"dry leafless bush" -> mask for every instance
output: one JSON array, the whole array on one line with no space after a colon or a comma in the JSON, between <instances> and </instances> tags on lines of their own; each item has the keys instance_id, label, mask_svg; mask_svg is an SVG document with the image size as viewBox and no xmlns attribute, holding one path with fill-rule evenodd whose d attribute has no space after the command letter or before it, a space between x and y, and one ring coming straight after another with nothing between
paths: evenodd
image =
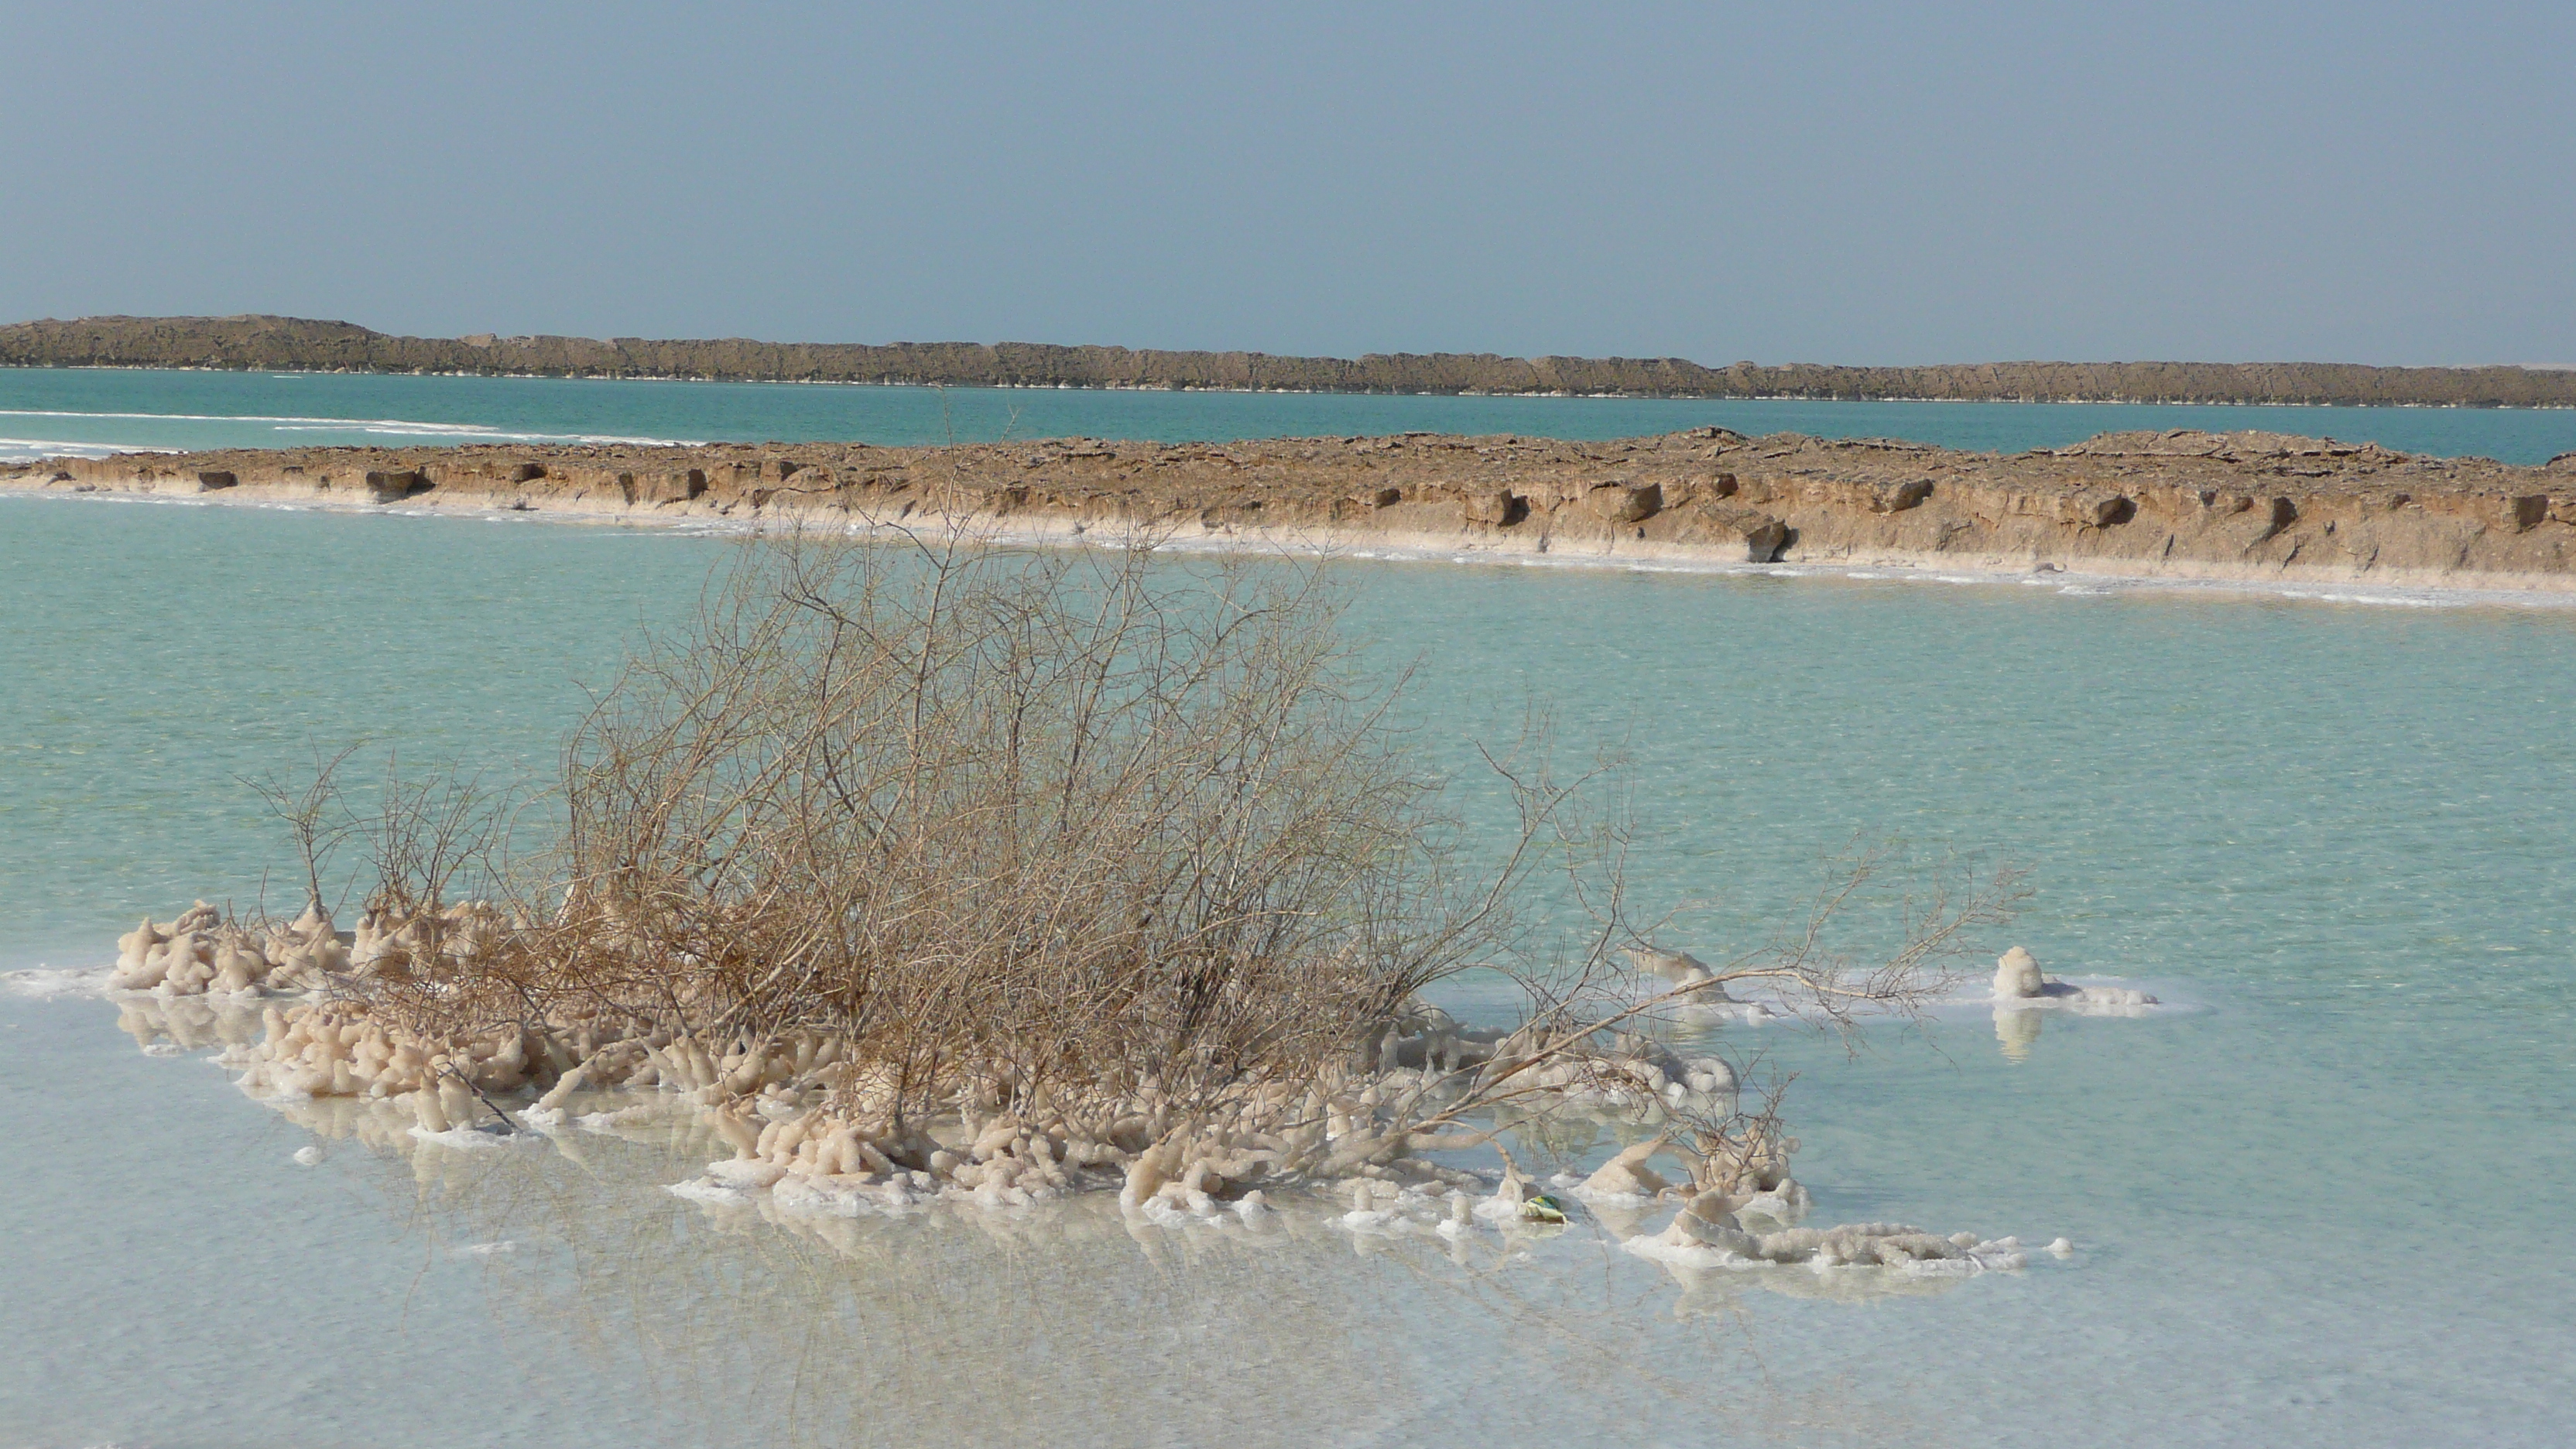
<instances>
[{"instance_id":1,"label":"dry leafless bush","mask_svg":"<svg viewBox=\"0 0 2576 1449\"><path fill-rule=\"evenodd\" d=\"M2009 874L1969 885L1946 873L1897 916L1893 949L1868 957L1832 947L1832 924L1878 881L1883 859L1857 858L1788 935L1641 995L1618 954L1655 934L1629 907L1621 812L1595 810L1598 776L1555 777L1539 729L1489 762L1519 814L1502 856L1467 868L1464 834L1390 712L1403 682L1364 671L1337 628L1342 603L1319 567L1271 559L1175 563L1144 546L1017 552L967 536L783 534L747 544L686 625L644 646L569 739L562 764L560 840L539 853L505 849L510 814L456 779L392 786L359 824L375 883L342 994L412 1039L501 1044L454 1060L489 1085L547 1084L590 1054L627 1050L602 1084L650 1060L664 1081L740 1096L776 1089L869 1133L899 1163L932 1119L1005 1120L1127 1166L1206 1135L1229 1165L1193 1183L1348 1175L1476 1141L1548 1097L1644 1098L1705 1187L1775 1177L1785 1155L1774 1095L1675 1091L1644 1042L1656 1028L1741 983L1824 1024L1849 1028L1863 1010L1916 1008L1968 931L2003 918L2016 894ZM1516 1030L1469 1032L1419 1002L1423 988L1477 964L1521 979L1533 1005ZM1539 873L1563 871L1589 933L1532 961L1517 904ZM320 896L321 797L272 786ZM495 904L458 904L466 883Z\"/></svg>"},{"instance_id":2,"label":"dry leafless bush","mask_svg":"<svg viewBox=\"0 0 2576 1449\"><path fill-rule=\"evenodd\" d=\"M1003 1109L1073 1111L1151 1086L1184 1114L1281 1065L1335 1058L1422 987L1492 947L1497 899L1458 888L1443 842L1454 832L1384 716L1390 691L1362 683L1333 627L1338 604L1315 572L1234 562L1178 570L1136 550L1025 554L951 540L786 537L754 546L688 629L643 651L576 733L565 758L561 898L479 982L448 981L414 1010L454 1016L479 987L487 1008L636 1019L704 1038L811 1031L839 1039L880 1109L898 1118L941 1110L965 1086Z\"/></svg>"}]
</instances>

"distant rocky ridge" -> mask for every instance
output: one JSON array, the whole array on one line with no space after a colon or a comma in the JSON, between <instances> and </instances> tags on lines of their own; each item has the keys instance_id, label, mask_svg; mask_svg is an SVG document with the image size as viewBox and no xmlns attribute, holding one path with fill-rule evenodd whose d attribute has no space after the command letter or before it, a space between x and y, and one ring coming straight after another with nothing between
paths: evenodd
<instances>
[{"instance_id":1,"label":"distant rocky ridge","mask_svg":"<svg viewBox=\"0 0 2576 1449\"><path fill-rule=\"evenodd\" d=\"M2400 368L2318 363L2000 363L1909 367L1763 366L1744 361L1718 369L1681 359L1510 358L1481 354L1374 355L1348 359L1031 344L899 343L885 345L770 343L742 339L674 340L472 336L456 339L392 336L347 323L262 316L217 318L106 317L0 325L0 365L171 367L1047 387L1113 387L1407 394L1606 394L1653 397L2508 406L2576 406L2576 371L2514 367Z\"/></svg>"},{"instance_id":2,"label":"distant rocky ridge","mask_svg":"<svg viewBox=\"0 0 2576 1449\"><path fill-rule=\"evenodd\" d=\"M2576 453L2539 467L2396 454L2378 446L2262 433L2118 433L2069 448L2003 456L1894 441L1761 437L1710 428L1614 442L1418 434L1179 444L1074 439L890 449L850 443L241 450L0 464L0 489L441 510L509 509L635 522L792 521L932 527L963 522L1033 539L1120 538L1139 528L1182 542L1393 547L1436 557L1478 553L1898 567L2013 573L2066 569L2096 574L2262 580L2342 580L2446 588L2576 591Z\"/></svg>"}]
</instances>

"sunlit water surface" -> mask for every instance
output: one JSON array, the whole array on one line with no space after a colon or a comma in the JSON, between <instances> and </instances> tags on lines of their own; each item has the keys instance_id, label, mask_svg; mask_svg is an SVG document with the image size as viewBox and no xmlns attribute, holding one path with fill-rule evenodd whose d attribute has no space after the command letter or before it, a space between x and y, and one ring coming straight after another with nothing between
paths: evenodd
<instances>
[{"instance_id":1,"label":"sunlit water surface","mask_svg":"<svg viewBox=\"0 0 2576 1449\"><path fill-rule=\"evenodd\" d=\"M1624 749L1651 837L1635 874L1657 899L1700 899L1673 938L1704 953L1755 940L1855 834L1984 851L2028 865L2036 898L2013 933L2055 971L2126 979L2195 1008L2139 1020L2058 1019L2010 1044L1982 1011L1872 1037L1859 1058L1801 1034L1734 1029L1726 1044L1801 1071L1790 1101L1819 1222L1880 1219L2078 1244L2072 1259L1862 1303L1778 1291L1790 1278L1682 1282L1609 1246L1597 1220L1552 1237L1373 1243L1321 1224L1137 1235L1098 1207L797 1227L669 1196L707 1149L651 1133L464 1154L326 1136L243 1097L201 1060L142 1056L108 1002L0 996L0 1444L1103 1442L2162 1443L2555 1444L2576 1430L2561 1390L2576 1344L2570 1261L2576 878L2576 617L2559 610L2377 608L2148 593L2100 599L2016 586L1347 563L1352 628L1388 662L1420 665L1410 716L1481 819L1495 801L1466 775L1466 740L1509 734L1533 693L1555 706L1562 750ZM638 628L683 619L724 542L615 528L0 497L0 969L100 961L114 933L201 895L252 901L281 856L240 776L351 737L512 777L543 775L560 731Z\"/></svg>"},{"instance_id":2,"label":"sunlit water surface","mask_svg":"<svg viewBox=\"0 0 2576 1449\"><path fill-rule=\"evenodd\" d=\"M2576 409L2501 409L1394 396L1108 390L951 388L557 379L0 368L0 459L124 450L365 446L850 440L885 445L1071 436L1178 441L1439 432L1606 440L1717 425L1749 435L1788 431L1826 437L1891 437L1968 450L2010 452L2067 445L2102 432L2182 428L2284 432L2377 443L2397 451L2536 464L2576 448Z\"/></svg>"}]
</instances>

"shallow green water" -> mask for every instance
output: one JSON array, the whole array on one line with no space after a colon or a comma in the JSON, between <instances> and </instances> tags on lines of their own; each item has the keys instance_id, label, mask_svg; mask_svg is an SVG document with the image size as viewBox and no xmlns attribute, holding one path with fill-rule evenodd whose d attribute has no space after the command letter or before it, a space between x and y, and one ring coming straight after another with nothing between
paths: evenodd
<instances>
[{"instance_id":1,"label":"shallow green water","mask_svg":"<svg viewBox=\"0 0 2576 1449\"><path fill-rule=\"evenodd\" d=\"M2576 1421L2555 1387L2576 1350L2576 1277L2562 1244L2576 1219L2576 614L2544 609L2374 607L2147 592L2100 598L2024 586L1352 562L1352 628L1421 670L1415 717L1445 760L1512 724L1528 692L1553 703L1567 747L1623 743L1655 843L1637 873L1651 892L1725 900L1678 923L1676 944L1723 950L1812 884L1816 856L1858 833L1992 852L2027 864L2037 896L2012 934L2056 972L2117 976L2205 1009L2144 1020L2056 1020L2014 1061L1982 1013L1949 1016L1923 1035L1880 1034L1857 1061L1790 1033L1762 1039L1801 1076L1792 1105L1820 1215L2076 1239L2074 1263L1896 1306L1763 1300L1740 1309L1743 1343L1788 1419L1827 1399L1850 1412L1800 1439L1977 1443L2564 1443ZM637 626L687 611L721 542L610 527L0 498L0 967L99 960L114 932L202 893L249 897L278 856L239 775L357 733L420 758L543 773L561 727ZM0 1296L40 1305L0 1328L0 1363L70 1362L44 1344L59 1315L107 1315L148 1261L153 1299L250 1291L234 1265L158 1238L172 1187L85 1151L78 1083L119 1049L115 1110L148 1122L157 1071L186 1123L150 1160L217 1174L251 1140L239 1181L206 1190L265 1222L257 1273L285 1271L301 1210L356 1264L369 1233L401 1241L406 1168L340 1152L332 1198L278 1184L293 1134L189 1064L134 1061L94 1002L18 1003L0 1040L0 1155L53 1165L0 1191ZM1407 1335L1424 1407L1358 1420L1317 1411L1311 1428L1394 1443L1464 1421L1502 1433L1489 1336L1422 1325L1416 1297L1315 1267L1288 1277L1349 1322ZM496 1408L423 1388L417 1413L476 1443L542 1430L567 1442L661 1442L679 1418L584 1419L587 1387ZM29 1415L33 1370L0 1381L0 1425L66 1444L185 1420L146 1383ZM421 1332L467 1325L538 1364L543 1335L494 1326L481 1282L443 1268L410 1287ZM258 1412L297 1402L280 1365L314 1345L264 1318L269 1351L234 1380L243 1420L201 1442L249 1442ZM792 1269L723 1255L739 1235L676 1227L729 1283ZM1257 1280L1221 1273L1201 1286L1220 1303L1259 1304ZM1551 1268L1622 1303L1629 1279ZM1718 1351L1643 1326L1656 1355ZM1668 1323L1671 1304L1636 1286L1637 1322ZM1554 1401L1541 1418L1577 1433L1584 1404ZM1677 1410L1640 1442L1695 1438ZM1066 1323L1061 1350L1093 1354L1104 1340ZM147 1334L180 1358L211 1351L161 1328ZM1055 1290L1031 1269L1031 1312ZM609 1376L653 1371L610 1353Z\"/></svg>"}]
</instances>

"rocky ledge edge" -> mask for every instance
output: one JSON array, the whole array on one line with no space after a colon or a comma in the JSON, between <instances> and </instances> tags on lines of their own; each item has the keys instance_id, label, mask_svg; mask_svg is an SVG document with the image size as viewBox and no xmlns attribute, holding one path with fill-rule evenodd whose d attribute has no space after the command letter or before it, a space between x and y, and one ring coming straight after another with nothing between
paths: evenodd
<instances>
[{"instance_id":1,"label":"rocky ledge edge","mask_svg":"<svg viewBox=\"0 0 2576 1449\"><path fill-rule=\"evenodd\" d=\"M1998 456L1885 439L1836 440L1707 429L1604 442L1419 433L1215 443L1061 440L889 448L856 443L239 450L0 463L0 489L406 509L515 510L659 522L820 518L905 526L975 522L1023 537L1075 538L1095 530L1159 529L1173 538L1754 564L1937 567L2010 572L2072 568L2098 575L2261 581L2368 582L2404 587L2576 593L2576 452L2537 467L2401 454L2373 445L2259 432L2112 432L2066 448Z\"/></svg>"}]
</instances>

